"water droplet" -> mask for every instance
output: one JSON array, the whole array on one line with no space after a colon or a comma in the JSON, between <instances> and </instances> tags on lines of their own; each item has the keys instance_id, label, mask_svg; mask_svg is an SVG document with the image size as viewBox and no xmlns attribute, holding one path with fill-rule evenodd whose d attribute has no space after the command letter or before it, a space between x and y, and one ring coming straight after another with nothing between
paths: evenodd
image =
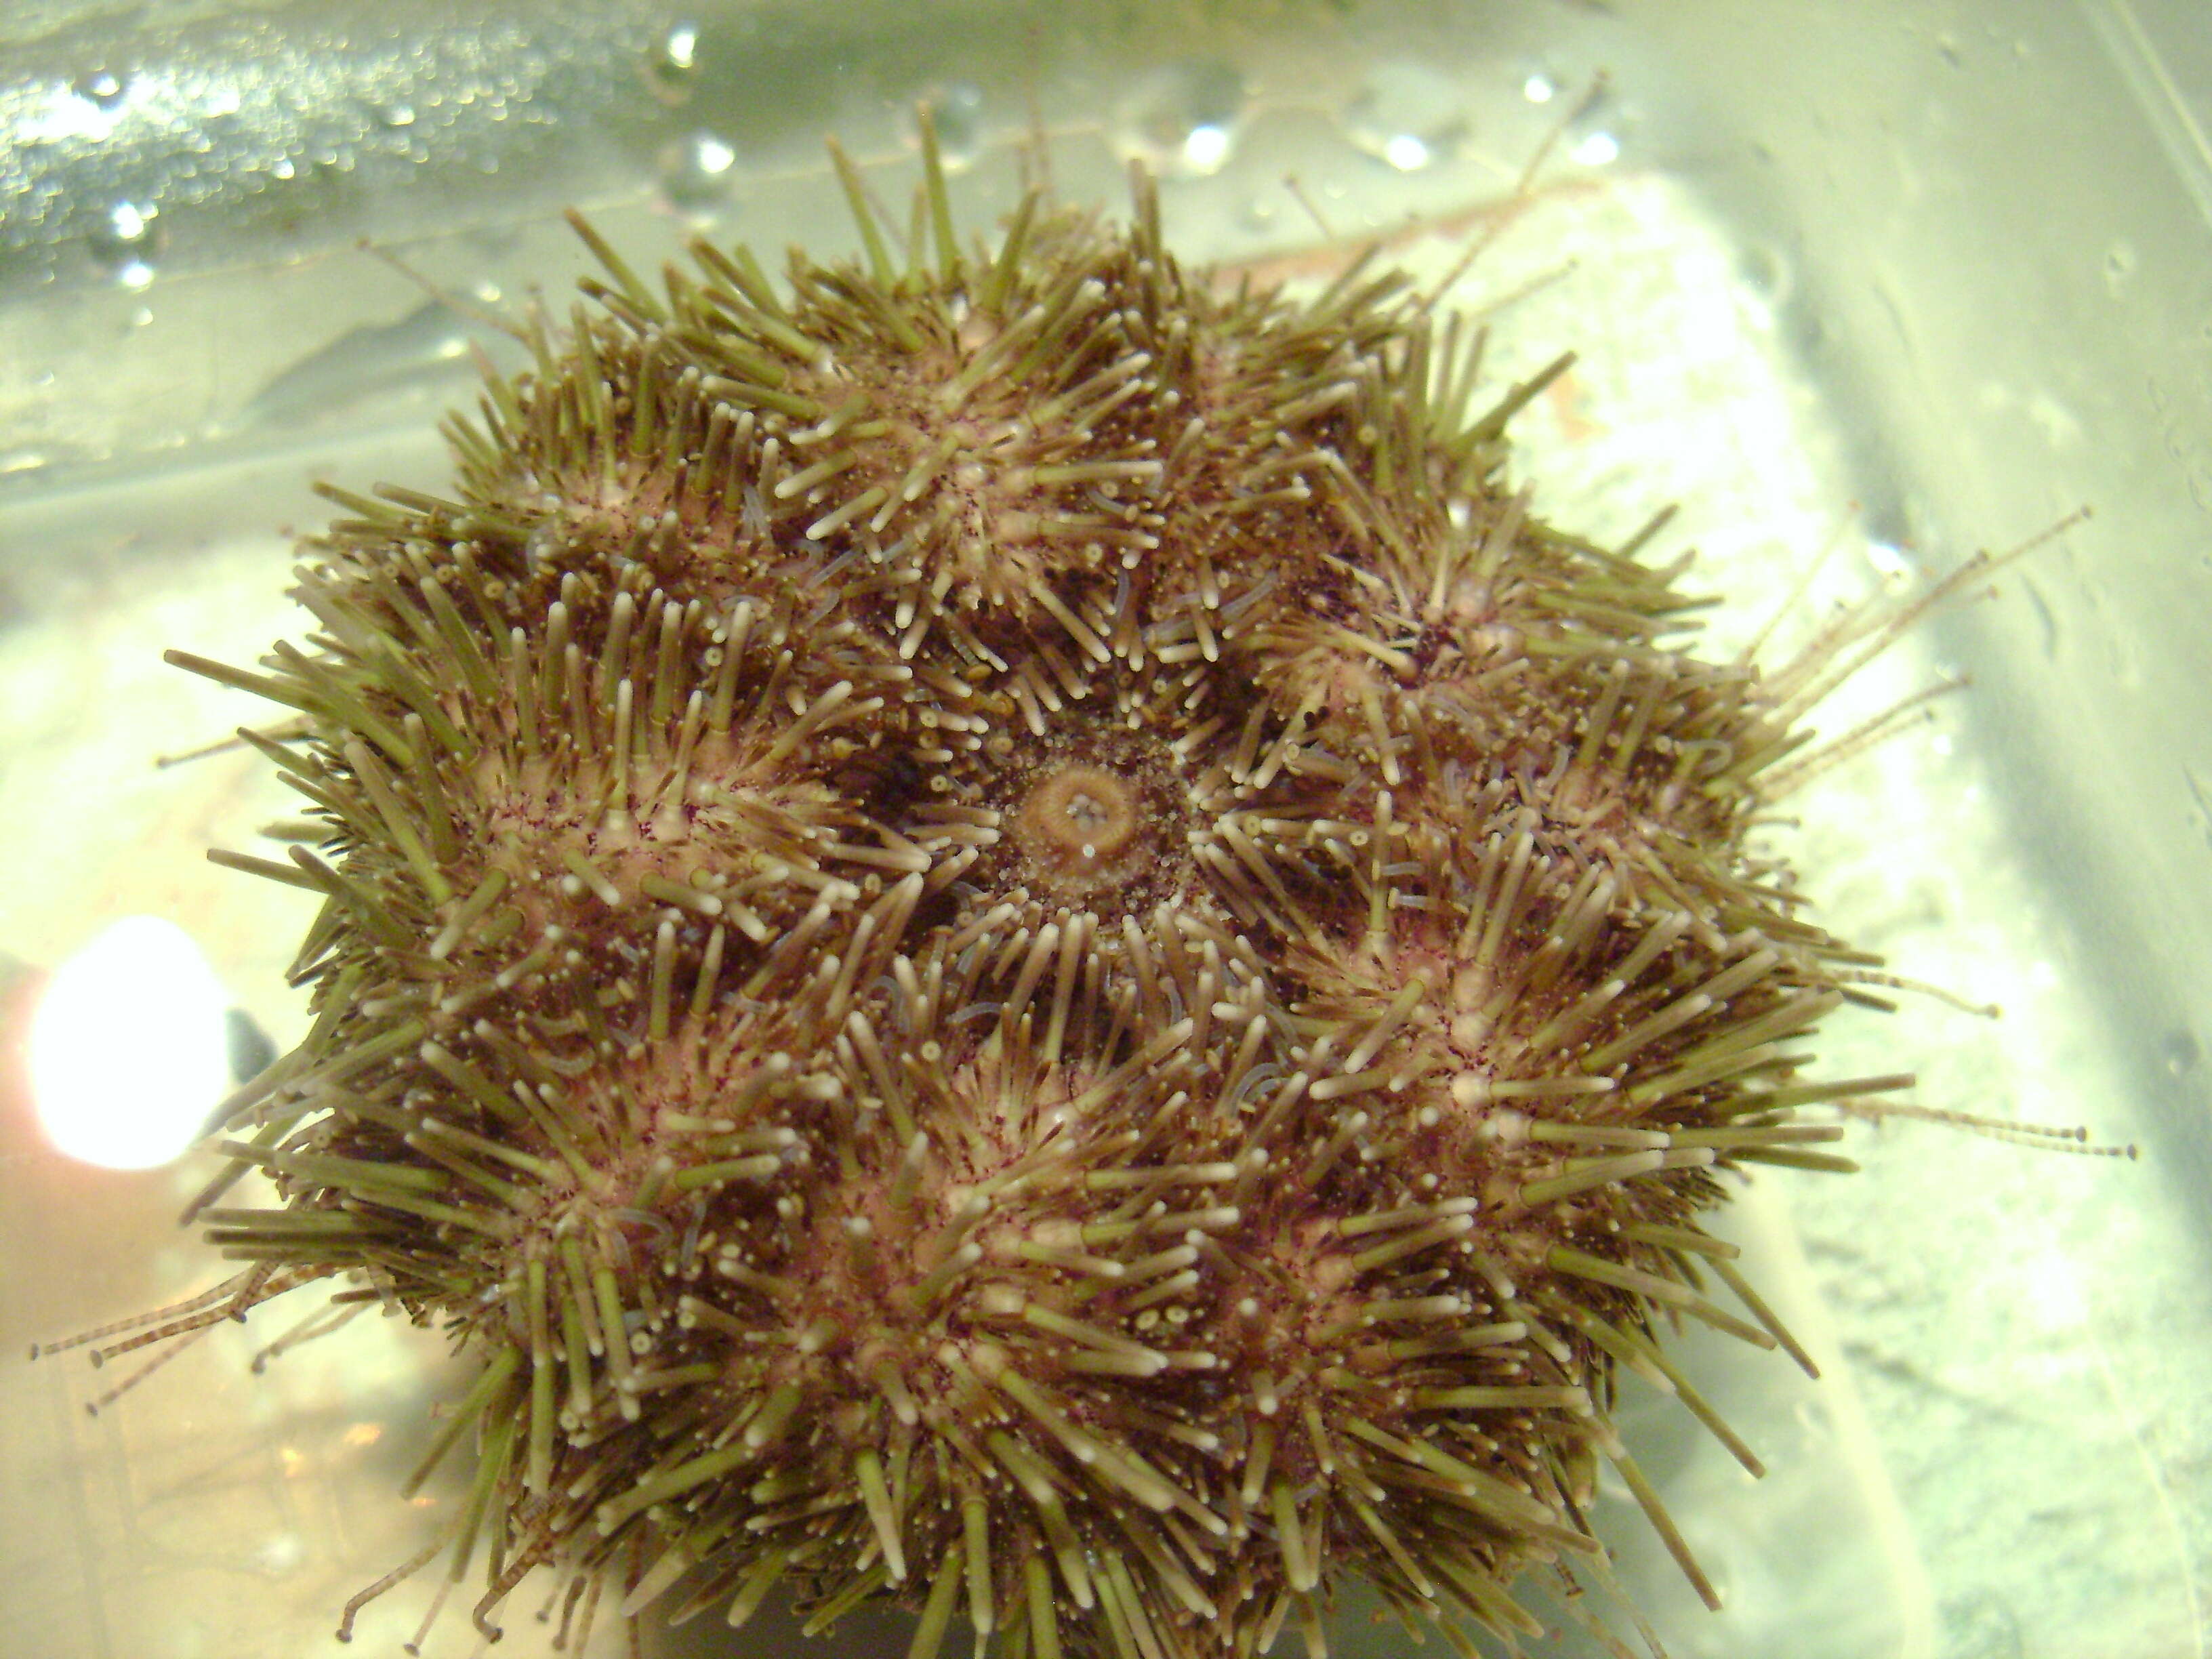
<instances>
[{"instance_id":1,"label":"water droplet","mask_svg":"<svg viewBox=\"0 0 2212 1659\"><path fill-rule=\"evenodd\" d=\"M2160 1046L2162 1059L2168 1072L2177 1077L2187 1075L2197 1068L2202 1059L2201 1047L2193 1036L2186 1030L2177 1030L2166 1035Z\"/></svg>"},{"instance_id":2,"label":"water droplet","mask_svg":"<svg viewBox=\"0 0 2212 1659\"><path fill-rule=\"evenodd\" d=\"M1589 167L1604 167L1620 159L1627 134L1633 124L1634 113L1610 87L1601 87L1584 103L1568 128L1568 154L1577 164Z\"/></svg>"},{"instance_id":3,"label":"water droplet","mask_svg":"<svg viewBox=\"0 0 2212 1659\"><path fill-rule=\"evenodd\" d=\"M1869 539L1865 547L1865 556L1878 574L1885 580L1893 582L1901 581L1910 577L1914 570L1911 561L1898 545L1881 539Z\"/></svg>"},{"instance_id":4,"label":"water droplet","mask_svg":"<svg viewBox=\"0 0 2212 1659\"><path fill-rule=\"evenodd\" d=\"M1231 66L1212 60L1173 65L1148 76L1121 106L1113 135L1114 146L1125 160L1137 161L1166 177L1209 176L1221 171L1230 159L1247 94L1243 76Z\"/></svg>"},{"instance_id":5,"label":"water droplet","mask_svg":"<svg viewBox=\"0 0 2212 1659\"><path fill-rule=\"evenodd\" d=\"M1593 167L1607 166L1617 160L1620 153L1620 144L1617 137L1607 131L1598 129L1580 136L1573 143L1570 153L1573 160L1582 165Z\"/></svg>"},{"instance_id":6,"label":"water droplet","mask_svg":"<svg viewBox=\"0 0 2212 1659\"><path fill-rule=\"evenodd\" d=\"M1794 268L1787 255L1768 243L1755 243L1744 247L1740 258L1740 267L1747 287L1760 298L1773 305L1785 301L1794 284Z\"/></svg>"},{"instance_id":7,"label":"water droplet","mask_svg":"<svg viewBox=\"0 0 2212 1659\"><path fill-rule=\"evenodd\" d=\"M2209 845L2212 845L2212 787L2193 769L2185 764L2182 775L2194 805L2186 817L2191 827L2204 836Z\"/></svg>"},{"instance_id":8,"label":"water droplet","mask_svg":"<svg viewBox=\"0 0 2212 1659\"><path fill-rule=\"evenodd\" d=\"M947 173L959 173L973 167L985 148L984 97L980 89L967 83L955 83L935 89L928 100L936 131L940 159Z\"/></svg>"},{"instance_id":9,"label":"water droplet","mask_svg":"<svg viewBox=\"0 0 2212 1659\"><path fill-rule=\"evenodd\" d=\"M252 1079L276 1060L279 1053L274 1042L247 1011L234 1006L225 1012L226 1051L233 1079L240 1084Z\"/></svg>"},{"instance_id":10,"label":"water droplet","mask_svg":"<svg viewBox=\"0 0 2212 1659\"><path fill-rule=\"evenodd\" d=\"M1459 84L1452 78L1424 64L1388 62L1374 68L1347 107L1345 118L1346 130L1356 147L1401 172L1419 171L1445 157L1466 138L1468 128L1465 102Z\"/></svg>"},{"instance_id":11,"label":"water droplet","mask_svg":"<svg viewBox=\"0 0 2212 1659\"><path fill-rule=\"evenodd\" d=\"M726 204L737 180L737 152L728 142L710 131L700 130L669 146L659 156L659 176L662 191L671 206L690 215L711 216Z\"/></svg>"},{"instance_id":12,"label":"water droplet","mask_svg":"<svg viewBox=\"0 0 2212 1659\"><path fill-rule=\"evenodd\" d=\"M1558 94L1558 85L1549 74L1540 70L1528 72L1522 82L1522 95L1526 101L1533 105L1548 105Z\"/></svg>"},{"instance_id":13,"label":"water droplet","mask_svg":"<svg viewBox=\"0 0 2212 1659\"><path fill-rule=\"evenodd\" d=\"M1233 143L1231 129L1224 125L1206 123L1194 129L1182 148L1181 157L1188 171L1194 175L1208 176L1219 171L1227 163Z\"/></svg>"},{"instance_id":14,"label":"water droplet","mask_svg":"<svg viewBox=\"0 0 2212 1659\"><path fill-rule=\"evenodd\" d=\"M672 107L682 105L692 96L698 78L701 30L696 22L680 21L671 25L656 43L646 68L647 80L655 96Z\"/></svg>"},{"instance_id":15,"label":"water droplet","mask_svg":"<svg viewBox=\"0 0 2212 1659\"><path fill-rule=\"evenodd\" d=\"M1791 1414L1800 1430L1809 1442L1818 1444L1828 1443L1836 1437L1834 1416L1824 1400L1801 1397L1791 1408Z\"/></svg>"},{"instance_id":16,"label":"water droplet","mask_svg":"<svg viewBox=\"0 0 2212 1659\"><path fill-rule=\"evenodd\" d=\"M375 118L379 125L388 129L398 129L412 125L417 118L416 111L411 104L402 102L394 102L379 106L375 110Z\"/></svg>"},{"instance_id":17,"label":"water droplet","mask_svg":"<svg viewBox=\"0 0 2212 1659\"><path fill-rule=\"evenodd\" d=\"M2112 243L2106 250L2104 263L2104 278L2109 293L2115 298L2119 297L2139 267L2139 255L2131 242L2122 239Z\"/></svg>"},{"instance_id":18,"label":"water droplet","mask_svg":"<svg viewBox=\"0 0 2212 1659\"><path fill-rule=\"evenodd\" d=\"M127 93L127 83L112 72L103 70L89 72L77 78L72 84L72 92L103 111L112 110L122 103Z\"/></svg>"},{"instance_id":19,"label":"water droplet","mask_svg":"<svg viewBox=\"0 0 2212 1659\"><path fill-rule=\"evenodd\" d=\"M149 286L155 275L154 264L165 239L157 223L159 210L155 204L125 201L111 205L100 226L87 238L88 249L95 261L121 286L134 290Z\"/></svg>"},{"instance_id":20,"label":"water droplet","mask_svg":"<svg viewBox=\"0 0 2212 1659\"><path fill-rule=\"evenodd\" d=\"M252 1558L258 1571L268 1576L280 1577L295 1571L307 1557L307 1547L299 1534L288 1532L274 1534L253 1551ZM290 1460L300 1455L287 1449L284 1454L288 1474L292 1467Z\"/></svg>"}]
</instances>

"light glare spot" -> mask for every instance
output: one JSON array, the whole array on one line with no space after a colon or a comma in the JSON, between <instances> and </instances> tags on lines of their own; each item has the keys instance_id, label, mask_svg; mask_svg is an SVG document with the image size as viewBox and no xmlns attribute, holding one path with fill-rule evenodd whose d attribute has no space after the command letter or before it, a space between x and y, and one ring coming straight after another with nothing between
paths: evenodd
<instances>
[{"instance_id":1,"label":"light glare spot","mask_svg":"<svg viewBox=\"0 0 2212 1659\"><path fill-rule=\"evenodd\" d=\"M1186 137L1182 147L1182 163L1193 173L1205 176L1218 172L1228 160L1231 146L1231 136L1227 127L1213 123L1194 127Z\"/></svg>"},{"instance_id":2,"label":"light glare spot","mask_svg":"<svg viewBox=\"0 0 2212 1659\"><path fill-rule=\"evenodd\" d=\"M1579 164L1589 167L1603 167L1617 160L1620 153L1620 141L1610 132L1598 131L1588 134L1575 143L1571 152L1573 159Z\"/></svg>"},{"instance_id":3,"label":"light glare spot","mask_svg":"<svg viewBox=\"0 0 2212 1659\"><path fill-rule=\"evenodd\" d=\"M253 1553L257 1565L264 1573L278 1577L294 1571L306 1560L307 1553L304 1540L295 1533L288 1532L273 1534ZM287 1447L280 1453L285 1474L289 1479L304 1471L307 1465L302 1454Z\"/></svg>"},{"instance_id":4,"label":"light glare spot","mask_svg":"<svg viewBox=\"0 0 2212 1659\"><path fill-rule=\"evenodd\" d=\"M1434 158L1431 146L1417 135L1402 133L1391 137L1383 146L1383 157L1389 166L1401 172L1414 172L1427 167Z\"/></svg>"},{"instance_id":5,"label":"light glare spot","mask_svg":"<svg viewBox=\"0 0 2212 1659\"><path fill-rule=\"evenodd\" d=\"M185 1152L229 1082L224 1021L228 997L201 951L184 931L161 918L138 915L115 922L57 969L33 1014L27 1045L32 1094L42 1129L57 1150L83 1162L111 1170L149 1169L167 1163Z\"/></svg>"},{"instance_id":6,"label":"light glare spot","mask_svg":"<svg viewBox=\"0 0 2212 1659\"><path fill-rule=\"evenodd\" d=\"M1903 580L1911 575L1911 562L1900 550L1893 544L1877 540L1870 540L1867 545L1868 560L1881 577L1893 581Z\"/></svg>"},{"instance_id":7,"label":"light glare spot","mask_svg":"<svg viewBox=\"0 0 2212 1659\"><path fill-rule=\"evenodd\" d=\"M728 172L737 159L736 152L731 145L714 135L702 134L695 139L693 148L694 162L702 174L717 178Z\"/></svg>"}]
</instances>

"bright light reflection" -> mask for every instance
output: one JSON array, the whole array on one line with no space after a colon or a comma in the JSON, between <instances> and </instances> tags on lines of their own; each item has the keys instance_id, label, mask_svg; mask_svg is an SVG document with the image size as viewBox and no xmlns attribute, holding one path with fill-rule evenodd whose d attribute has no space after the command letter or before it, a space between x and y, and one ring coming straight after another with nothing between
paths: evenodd
<instances>
[{"instance_id":1,"label":"bright light reflection","mask_svg":"<svg viewBox=\"0 0 2212 1659\"><path fill-rule=\"evenodd\" d=\"M1388 164L1401 172L1418 171L1428 166L1434 158L1431 146L1417 135L1407 133L1392 136L1383 146L1383 156Z\"/></svg>"},{"instance_id":2,"label":"bright light reflection","mask_svg":"<svg viewBox=\"0 0 2212 1659\"><path fill-rule=\"evenodd\" d=\"M204 957L184 931L160 917L135 916L115 922L56 970L33 1017L27 1047L32 1095L43 1130L54 1146L68 1156L106 1169L145 1169L167 1163L186 1151L228 1084L225 1022L228 998Z\"/></svg>"},{"instance_id":3,"label":"bright light reflection","mask_svg":"<svg viewBox=\"0 0 2212 1659\"><path fill-rule=\"evenodd\" d=\"M1613 134L1601 131L1589 133L1576 143L1571 153L1576 162L1587 167L1602 167L1615 161L1621 153L1619 141Z\"/></svg>"},{"instance_id":4,"label":"bright light reflection","mask_svg":"<svg viewBox=\"0 0 2212 1659\"><path fill-rule=\"evenodd\" d=\"M1219 170L1228 159L1231 146L1231 135L1227 128L1218 125L1208 124L1194 127L1187 136L1182 146L1182 155L1184 164L1190 171L1201 174L1210 174Z\"/></svg>"},{"instance_id":5,"label":"bright light reflection","mask_svg":"<svg viewBox=\"0 0 2212 1659\"><path fill-rule=\"evenodd\" d=\"M708 134L700 134L695 141L693 152L694 161L700 173L707 176L718 177L731 169L737 157L734 149L719 138Z\"/></svg>"},{"instance_id":6,"label":"bright light reflection","mask_svg":"<svg viewBox=\"0 0 2212 1659\"><path fill-rule=\"evenodd\" d=\"M1877 540L1869 540L1866 549L1868 560L1883 578L1893 580L1903 580L1911 574L1912 568L1910 559L1897 546Z\"/></svg>"}]
</instances>

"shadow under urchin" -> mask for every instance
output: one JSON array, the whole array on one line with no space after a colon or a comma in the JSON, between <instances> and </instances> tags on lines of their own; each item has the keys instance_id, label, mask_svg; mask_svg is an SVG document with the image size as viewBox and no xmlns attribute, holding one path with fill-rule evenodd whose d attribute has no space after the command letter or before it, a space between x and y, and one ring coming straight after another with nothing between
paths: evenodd
<instances>
[{"instance_id":1,"label":"shadow under urchin","mask_svg":"<svg viewBox=\"0 0 2212 1659\"><path fill-rule=\"evenodd\" d=\"M271 1174L278 1205L199 1212L240 1276L106 1352L196 1329L310 1285L443 1329L475 1371L413 1485L447 1455L473 1465L433 1541L488 1632L532 1569L559 1576L565 1634L648 1606L743 1619L779 1590L817 1628L885 1598L919 1613L914 1659L931 1659L956 1620L1010 1659L1188 1659L1260 1651L1291 1624L1317 1655L1331 1600L1351 1582L1474 1655L1542 1633L1516 1587L1566 1601L1609 1580L1584 1514L1601 1463L1614 1467L1705 1598L1714 1595L1608 1420L1619 1370L1659 1379L1756 1473L1758 1462L1680 1376L1663 1343L1683 1317L1807 1361L1700 1223L1747 1164L1844 1167L1797 1111L1901 1082L1808 1079L1805 1044L1867 964L1803 915L1789 871L1747 845L1808 710L1874 628L1834 629L1779 670L1690 655L1683 574L1552 529L1504 480L1504 427L1542 379L1478 401L1479 343L1399 276L1359 264L1310 300L1220 283L1175 261L1144 181L1126 227L1027 198L994 245L961 242L931 143L911 246L876 218L841 155L863 253L769 277L747 252L702 246L655 290L611 253L563 331L528 324L535 362L451 423L456 497L383 489L313 542L297 590L315 631L251 672L174 658L294 711L252 740L308 802L323 836L280 860L221 856L324 897L293 975L313 990L312 1033L225 1108L230 1170Z\"/></svg>"}]
</instances>

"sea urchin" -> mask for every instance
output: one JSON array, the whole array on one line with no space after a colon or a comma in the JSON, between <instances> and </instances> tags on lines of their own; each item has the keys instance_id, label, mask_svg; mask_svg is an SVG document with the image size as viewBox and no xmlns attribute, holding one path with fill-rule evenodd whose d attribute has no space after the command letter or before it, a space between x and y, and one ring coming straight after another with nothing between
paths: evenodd
<instances>
[{"instance_id":1,"label":"sea urchin","mask_svg":"<svg viewBox=\"0 0 2212 1659\"><path fill-rule=\"evenodd\" d=\"M1682 1316L1804 1358L1698 1221L1745 1164L1838 1164L1797 1110L1898 1083L1805 1079L1803 1042L1866 963L1803 917L1788 875L1746 841L1809 707L1878 628L1847 623L1779 671L1687 655L1681 574L1550 529L1504 483L1503 428L1540 380L1477 404L1479 344L1401 278L1358 266L1302 302L1180 268L1142 180L1126 228L1025 199L994 247L961 242L933 155L904 251L839 158L865 245L858 260L765 274L748 252L705 246L653 290L592 238L607 272L562 331L528 324L535 362L452 425L457 498L382 489L315 541L297 592L317 630L252 672L174 658L298 714L249 738L310 803L323 838L281 861L221 856L324 897L294 972L313 990L313 1031L223 1109L232 1171L266 1170L282 1201L200 1214L241 1275L158 1327L175 1335L313 1284L444 1328L475 1370L425 1464L465 1449L475 1472L441 1536L454 1579L488 1556L479 1625L540 1565L632 1613L662 1595L741 1621L778 1586L819 1626L877 1597L919 1611L915 1659L931 1659L956 1616L1013 1658L1188 1659L1259 1651L1291 1620L1319 1654L1325 1610L1350 1581L1478 1653L1541 1629L1516 1586L1572 1591L1602 1560L1583 1515L1600 1462L1613 1464L1709 1600L1711 1592L1608 1421L1617 1367L1664 1379L1753 1468L1662 1346Z\"/></svg>"}]
</instances>

